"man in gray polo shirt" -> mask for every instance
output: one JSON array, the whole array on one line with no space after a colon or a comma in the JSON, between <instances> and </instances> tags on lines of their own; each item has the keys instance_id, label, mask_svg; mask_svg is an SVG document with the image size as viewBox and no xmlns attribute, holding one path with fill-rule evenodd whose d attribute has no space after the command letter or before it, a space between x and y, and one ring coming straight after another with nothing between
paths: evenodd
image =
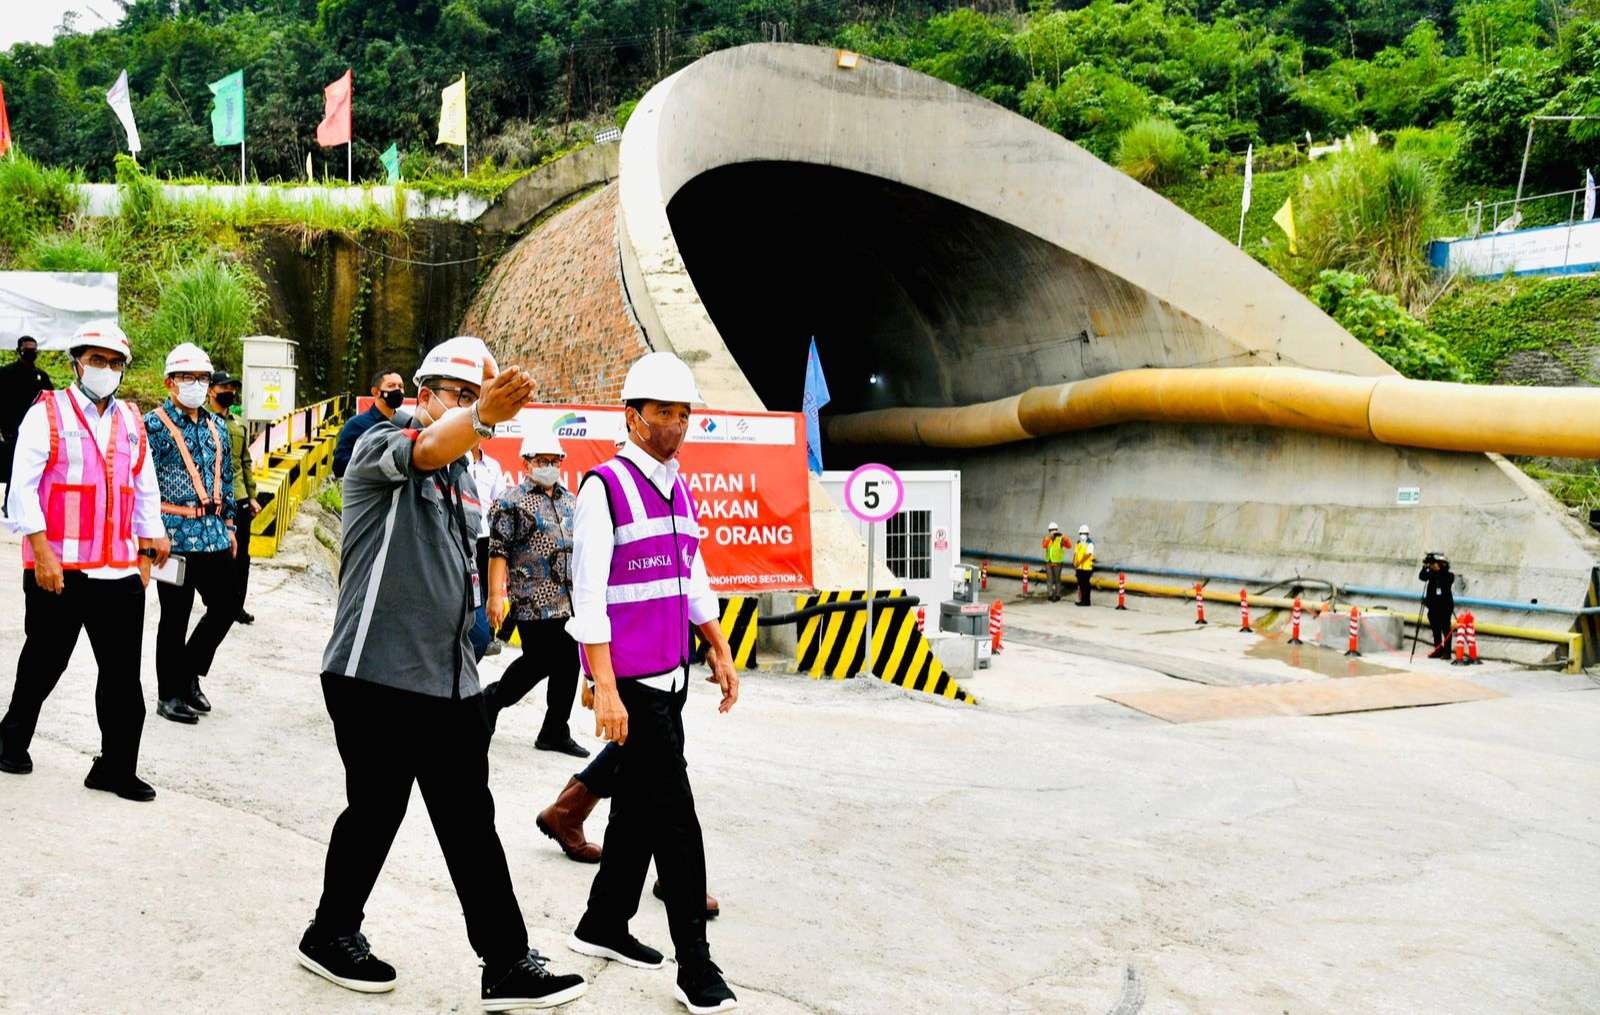
<instances>
[{"instance_id":1,"label":"man in gray polo shirt","mask_svg":"<svg viewBox=\"0 0 1600 1015\"><path fill-rule=\"evenodd\" d=\"M463 910L470 944L483 961L482 996L484 1010L554 1006L580 997L587 988L582 976L553 974L530 944L494 823L494 803L487 784L490 730L468 634L482 592L473 550L480 520L467 504L477 498L463 457L500 423L513 418L531 394L533 381L516 366L499 372L481 339L457 336L430 350L414 379L419 390L415 412L378 423L359 439L344 478L340 590L334 626L323 660L322 688L344 768L348 804L331 831L320 905L299 946L300 964L348 989L372 993L394 989L395 970L374 956L360 929L365 905L406 810L414 782L420 789Z\"/></svg>"}]
</instances>

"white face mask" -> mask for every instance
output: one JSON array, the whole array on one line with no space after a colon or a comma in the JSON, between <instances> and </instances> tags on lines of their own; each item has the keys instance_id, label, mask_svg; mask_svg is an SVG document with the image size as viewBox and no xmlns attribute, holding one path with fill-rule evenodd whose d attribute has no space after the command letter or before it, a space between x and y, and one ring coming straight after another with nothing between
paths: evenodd
<instances>
[{"instance_id":1,"label":"white face mask","mask_svg":"<svg viewBox=\"0 0 1600 1015\"><path fill-rule=\"evenodd\" d=\"M208 381L191 381L182 383L178 386L177 401L187 409L197 409L206 401L209 389Z\"/></svg>"},{"instance_id":2,"label":"white face mask","mask_svg":"<svg viewBox=\"0 0 1600 1015\"><path fill-rule=\"evenodd\" d=\"M534 467L530 472L531 478L536 483L545 487L554 487L560 480L560 470L558 466Z\"/></svg>"},{"instance_id":3,"label":"white face mask","mask_svg":"<svg viewBox=\"0 0 1600 1015\"><path fill-rule=\"evenodd\" d=\"M107 367L94 367L84 366L79 381L80 386L92 399L99 400L109 398L119 389L122 373Z\"/></svg>"}]
</instances>

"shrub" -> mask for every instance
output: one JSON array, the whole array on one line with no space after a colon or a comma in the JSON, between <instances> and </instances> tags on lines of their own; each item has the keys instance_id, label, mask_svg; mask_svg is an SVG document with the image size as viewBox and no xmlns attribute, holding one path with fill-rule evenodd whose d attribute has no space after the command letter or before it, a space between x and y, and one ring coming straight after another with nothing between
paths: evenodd
<instances>
[{"instance_id":1,"label":"shrub","mask_svg":"<svg viewBox=\"0 0 1600 1015\"><path fill-rule=\"evenodd\" d=\"M1330 158L1311 175L1307 184L1294 197L1300 251L1294 256L1275 246L1272 265L1299 288L1306 289L1325 271L1348 271L1364 276L1374 289L1396 297L1404 307L1414 305L1432 277L1425 250L1440 192L1433 170L1416 154L1385 152L1369 144L1358 144L1354 149Z\"/></svg>"},{"instance_id":2,"label":"shrub","mask_svg":"<svg viewBox=\"0 0 1600 1015\"><path fill-rule=\"evenodd\" d=\"M1375 352L1404 376L1417 379L1465 382L1472 380L1468 367L1440 337L1403 309L1393 296L1374 291L1360 275L1344 271L1323 271L1310 293L1312 300L1349 332Z\"/></svg>"},{"instance_id":3,"label":"shrub","mask_svg":"<svg viewBox=\"0 0 1600 1015\"><path fill-rule=\"evenodd\" d=\"M117 272L117 264L108 252L97 242L74 233L53 233L36 237L32 243L17 260L17 267L22 270L57 272Z\"/></svg>"},{"instance_id":4,"label":"shrub","mask_svg":"<svg viewBox=\"0 0 1600 1015\"><path fill-rule=\"evenodd\" d=\"M1119 169L1147 186L1158 189L1170 186L1190 177L1197 171L1204 156L1199 146L1170 121L1154 117L1147 117L1136 122L1120 136L1114 160Z\"/></svg>"},{"instance_id":5,"label":"shrub","mask_svg":"<svg viewBox=\"0 0 1600 1015\"><path fill-rule=\"evenodd\" d=\"M249 270L236 263L208 254L167 272L161 281L157 307L142 329L138 345L142 356L162 357L180 342L193 342L215 357L235 364L239 361L241 337L253 333L265 302L262 284Z\"/></svg>"},{"instance_id":6,"label":"shrub","mask_svg":"<svg viewBox=\"0 0 1600 1015\"><path fill-rule=\"evenodd\" d=\"M13 256L22 252L38 233L53 231L63 225L77 211L78 199L72 188L78 181L77 175L67 170L42 167L23 154L18 153L0 160L0 249L0 253L8 252Z\"/></svg>"}]
</instances>

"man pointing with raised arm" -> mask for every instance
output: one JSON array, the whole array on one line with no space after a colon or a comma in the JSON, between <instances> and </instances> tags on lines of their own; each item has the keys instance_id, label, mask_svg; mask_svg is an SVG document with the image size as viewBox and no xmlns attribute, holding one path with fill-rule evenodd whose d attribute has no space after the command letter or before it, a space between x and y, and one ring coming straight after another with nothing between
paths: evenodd
<instances>
[{"instance_id":1,"label":"man pointing with raised arm","mask_svg":"<svg viewBox=\"0 0 1600 1015\"><path fill-rule=\"evenodd\" d=\"M620 745L622 756L600 863L584 915L568 943L575 951L641 968L660 968L663 954L631 937L627 926L637 910L651 856L656 859L678 964L676 996L695 1015L730 1010L738 1003L711 959L706 934L706 878L703 842L686 769L682 712L687 699L691 623L697 627L710 645L711 678L723 691L719 711L728 712L738 699L738 681L699 548L698 514L676 457L685 438L692 404L702 401L689 368L670 352L653 352L632 364L622 390L629 438L614 458L596 467L581 483L574 514L573 616L566 629L582 647L584 671L593 682L598 734Z\"/></svg>"},{"instance_id":2,"label":"man pointing with raised arm","mask_svg":"<svg viewBox=\"0 0 1600 1015\"><path fill-rule=\"evenodd\" d=\"M531 394L533 381L516 366L500 372L481 339L463 336L447 340L428 353L413 379L419 388L415 412L375 424L356 444L344 478L340 586L334 629L323 659L322 689L345 770L348 805L333 825L320 904L299 945L299 963L342 987L372 993L394 989L395 969L374 956L362 931L363 910L404 815L414 783L419 786L462 908L470 943L482 961L482 1005L488 1011L559 1005L583 995L587 984L580 975L551 973L539 952L532 951L494 823L494 803L487 783L490 730L468 634L482 594L473 545L480 521L467 515L476 496L464 457L501 422L512 419Z\"/></svg>"}]
</instances>

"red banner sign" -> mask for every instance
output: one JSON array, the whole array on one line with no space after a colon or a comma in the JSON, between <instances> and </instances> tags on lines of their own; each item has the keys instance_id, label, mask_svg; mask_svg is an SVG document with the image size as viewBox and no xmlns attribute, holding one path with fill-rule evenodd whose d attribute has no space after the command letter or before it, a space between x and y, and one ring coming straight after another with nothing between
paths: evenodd
<instances>
[{"instance_id":1,"label":"red banner sign","mask_svg":"<svg viewBox=\"0 0 1600 1015\"><path fill-rule=\"evenodd\" d=\"M704 559L714 589L722 595L812 588L812 551L803 417L797 413L695 411L690 419L689 435L679 455L682 473L698 505ZM484 442L484 453L500 463L512 484L525 474L519 453L522 436L540 426L557 434L567 455L562 468L564 486L573 491L587 472L615 454L618 441L624 438L624 413L619 407L528 405L514 421L499 425L497 436ZM361 398L360 409L370 407L371 398Z\"/></svg>"}]
</instances>

